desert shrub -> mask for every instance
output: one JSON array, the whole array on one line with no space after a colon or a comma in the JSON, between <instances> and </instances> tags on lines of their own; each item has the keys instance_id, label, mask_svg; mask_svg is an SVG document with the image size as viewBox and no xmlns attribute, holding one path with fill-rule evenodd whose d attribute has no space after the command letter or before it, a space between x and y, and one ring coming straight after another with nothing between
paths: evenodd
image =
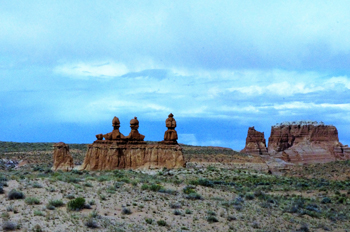
<instances>
[{"instance_id":1,"label":"desert shrub","mask_svg":"<svg viewBox=\"0 0 350 232\"><path fill-rule=\"evenodd\" d=\"M254 194L250 193L246 193L245 198L248 200L253 200L255 198Z\"/></svg>"},{"instance_id":2,"label":"desert shrub","mask_svg":"<svg viewBox=\"0 0 350 232\"><path fill-rule=\"evenodd\" d=\"M161 188L158 192L167 194L176 195L177 195L178 192L177 191L173 189Z\"/></svg>"},{"instance_id":3,"label":"desert shrub","mask_svg":"<svg viewBox=\"0 0 350 232\"><path fill-rule=\"evenodd\" d=\"M40 200L36 198L32 197L29 197L25 199L25 203L29 205L40 204Z\"/></svg>"},{"instance_id":4,"label":"desert shrub","mask_svg":"<svg viewBox=\"0 0 350 232\"><path fill-rule=\"evenodd\" d=\"M172 203L170 204L170 208L174 209L178 209L181 208L182 205L180 203L176 202L177 203Z\"/></svg>"},{"instance_id":5,"label":"desert shrub","mask_svg":"<svg viewBox=\"0 0 350 232\"><path fill-rule=\"evenodd\" d=\"M164 187L158 184L153 184L148 188L152 191L157 192Z\"/></svg>"},{"instance_id":6,"label":"desert shrub","mask_svg":"<svg viewBox=\"0 0 350 232\"><path fill-rule=\"evenodd\" d=\"M145 218L145 222L148 224L152 224L153 223L153 219L149 218Z\"/></svg>"},{"instance_id":7,"label":"desert shrub","mask_svg":"<svg viewBox=\"0 0 350 232\"><path fill-rule=\"evenodd\" d=\"M238 219L234 216L232 214L231 216L230 214L227 218L228 221L234 221Z\"/></svg>"},{"instance_id":8,"label":"desert shrub","mask_svg":"<svg viewBox=\"0 0 350 232\"><path fill-rule=\"evenodd\" d=\"M99 176L97 180L100 182L108 181L110 178L107 176L100 176L100 178Z\"/></svg>"},{"instance_id":9,"label":"desert shrub","mask_svg":"<svg viewBox=\"0 0 350 232\"><path fill-rule=\"evenodd\" d=\"M6 211L11 212L15 211L14 210L14 206L13 205L9 205L6 209Z\"/></svg>"},{"instance_id":10,"label":"desert shrub","mask_svg":"<svg viewBox=\"0 0 350 232\"><path fill-rule=\"evenodd\" d=\"M174 211L174 215L182 215L181 211L177 209L175 210Z\"/></svg>"},{"instance_id":11,"label":"desert shrub","mask_svg":"<svg viewBox=\"0 0 350 232\"><path fill-rule=\"evenodd\" d=\"M87 182L83 184L85 185L83 186L88 187L93 187L93 185L89 182Z\"/></svg>"},{"instance_id":12,"label":"desert shrub","mask_svg":"<svg viewBox=\"0 0 350 232\"><path fill-rule=\"evenodd\" d=\"M39 226L38 224L34 226L33 231L34 232L43 232L43 231L40 225Z\"/></svg>"},{"instance_id":13,"label":"desert shrub","mask_svg":"<svg viewBox=\"0 0 350 232\"><path fill-rule=\"evenodd\" d=\"M203 198L200 194L196 193L191 193L187 195L186 194L186 199L195 200L202 200Z\"/></svg>"},{"instance_id":14,"label":"desert shrub","mask_svg":"<svg viewBox=\"0 0 350 232\"><path fill-rule=\"evenodd\" d=\"M123 186L125 183L126 182L115 182L114 186L116 187L114 188L119 188Z\"/></svg>"},{"instance_id":15,"label":"desert shrub","mask_svg":"<svg viewBox=\"0 0 350 232\"><path fill-rule=\"evenodd\" d=\"M196 191L195 192L194 187L190 186L185 186L187 187L183 188L183 192L186 194L195 193Z\"/></svg>"},{"instance_id":16,"label":"desert shrub","mask_svg":"<svg viewBox=\"0 0 350 232\"><path fill-rule=\"evenodd\" d=\"M49 210L54 210L57 208L54 206L49 204L45 207Z\"/></svg>"},{"instance_id":17,"label":"desert shrub","mask_svg":"<svg viewBox=\"0 0 350 232\"><path fill-rule=\"evenodd\" d=\"M189 182L194 185L199 185L207 187L214 187L214 183L211 181L207 179L200 178L200 179Z\"/></svg>"},{"instance_id":18,"label":"desert shrub","mask_svg":"<svg viewBox=\"0 0 350 232\"><path fill-rule=\"evenodd\" d=\"M207 214L212 216L216 216L216 213L213 211L207 211Z\"/></svg>"},{"instance_id":19,"label":"desert shrub","mask_svg":"<svg viewBox=\"0 0 350 232\"><path fill-rule=\"evenodd\" d=\"M36 182L34 182L32 186L34 188L42 188L43 187L40 183Z\"/></svg>"},{"instance_id":20,"label":"desert shrub","mask_svg":"<svg viewBox=\"0 0 350 232\"><path fill-rule=\"evenodd\" d=\"M69 194L65 196L67 199L74 199L76 197L72 194Z\"/></svg>"},{"instance_id":21,"label":"desert shrub","mask_svg":"<svg viewBox=\"0 0 350 232\"><path fill-rule=\"evenodd\" d=\"M132 212L129 208L123 208L121 213L125 215L129 215L133 213Z\"/></svg>"},{"instance_id":22,"label":"desert shrub","mask_svg":"<svg viewBox=\"0 0 350 232\"><path fill-rule=\"evenodd\" d=\"M55 207L60 207L64 205L63 201L58 199L56 200L50 200L48 204L49 205L51 205Z\"/></svg>"},{"instance_id":23,"label":"desert shrub","mask_svg":"<svg viewBox=\"0 0 350 232\"><path fill-rule=\"evenodd\" d=\"M218 222L218 219L214 216L211 215L207 217L207 221L210 223L213 223Z\"/></svg>"},{"instance_id":24,"label":"desert shrub","mask_svg":"<svg viewBox=\"0 0 350 232\"><path fill-rule=\"evenodd\" d=\"M90 200L89 203L91 205L95 205L95 200Z\"/></svg>"},{"instance_id":25,"label":"desert shrub","mask_svg":"<svg viewBox=\"0 0 350 232\"><path fill-rule=\"evenodd\" d=\"M17 223L9 221L5 221L2 226L3 230L5 231L16 230L18 227Z\"/></svg>"},{"instance_id":26,"label":"desert shrub","mask_svg":"<svg viewBox=\"0 0 350 232\"><path fill-rule=\"evenodd\" d=\"M84 208L85 204L85 199L81 197L79 197L77 198L72 200L67 203L67 210L76 211L78 211Z\"/></svg>"},{"instance_id":27,"label":"desert shrub","mask_svg":"<svg viewBox=\"0 0 350 232\"><path fill-rule=\"evenodd\" d=\"M44 213L42 211L36 210L34 212L34 216L44 216Z\"/></svg>"},{"instance_id":28,"label":"desert shrub","mask_svg":"<svg viewBox=\"0 0 350 232\"><path fill-rule=\"evenodd\" d=\"M85 227L86 226L90 228L98 228L98 225L96 221L92 218L88 218L85 223Z\"/></svg>"},{"instance_id":29,"label":"desert shrub","mask_svg":"<svg viewBox=\"0 0 350 232\"><path fill-rule=\"evenodd\" d=\"M186 209L185 212L185 214L192 214L192 211L190 209Z\"/></svg>"},{"instance_id":30,"label":"desert shrub","mask_svg":"<svg viewBox=\"0 0 350 232\"><path fill-rule=\"evenodd\" d=\"M142 190L146 190L149 189L150 186L146 184L143 184L141 187Z\"/></svg>"},{"instance_id":31,"label":"desert shrub","mask_svg":"<svg viewBox=\"0 0 350 232\"><path fill-rule=\"evenodd\" d=\"M126 183L130 183L130 179L128 178L123 178L121 179L120 180L120 181Z\"/></svg>"},{"instance_id":32,"label":"desert shrub","mask_svg":"<svg viewBox=\"0 0 350 232\"><path fill-rule=\"evenodd\" d=\"M158 220L157 223L159 226L166 226L167 225L166 221L162 220Z\"/></svg>"},{"instance_id":33,"label":"desert shrub","mask_svg":"<svg viewBox=\"0 0 350 232\"><path fill-rule=\"evenodd\" d=\"M10 200L17 199L24 199L25 197L25 196L22 192L15 190L17 189L13 189L9 192L8 197Z\"/></svg>"}]
</instances>

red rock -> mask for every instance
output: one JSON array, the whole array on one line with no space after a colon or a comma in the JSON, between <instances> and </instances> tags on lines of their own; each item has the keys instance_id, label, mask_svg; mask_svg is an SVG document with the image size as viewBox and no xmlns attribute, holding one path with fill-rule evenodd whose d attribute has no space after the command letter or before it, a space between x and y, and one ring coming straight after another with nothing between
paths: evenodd
<instances>
[{"instance_id":1,"label":"red rock","mask_svg":"<svg viewBox=\"0 0 350 232\"><path fill-rule=\"evenodd\" d=\"M54 144L54 153L53 157L54 161L53 165L52 170L56 171L58 170L69 171L73 169L74 167L73 159L69 151L69 146L66 144L62 142Z\"/></svg>"},{"instance_id":2,"label":"red rock","mask_svg":"<svg viewBox=\"0 0 350 232\"><path fill-rule=\"evenodd\" d=\"M266 141L264 136L264 132L262 132L256 131L254 127L249 127L248 132L248 134L246 140L246 145L244 149L240 151L242 152L241 153L253 154L258 155L267 155Z\"/></svg>"},{"instance_id":3,"label":"red rock","mask_svg":"<svg viewBox=\"0 0 350 232\"><path fill-rule=\"evenodd\" d=\"M138 144L134 143L120 144L114 141L96 141L91 145L89 145L87 153L83 163L79 169L82 170L103 170L126 169L159 169L164 168L171 169L184 167L185 163L181 147L179 145L159 144Z\"/></svg>"},{"instance_id":4,"label":"red rock","mask_svg":"<svg viewBox=\"0 0 350 232\"><path fill-rule=\"evenodd\" d=\"M156 144L150 145L143 141L145 137L138 132L139 122L136 117L130 121L131 131L129 135L124 137L119 131L119 127L120 123L118 118L114 117L112 122L114 129L111 133L104 135L105 140L101 140L101 134L96 135L97 139L93 144L89 145L88 150L83 163L79 169L82 170L103 170L126 169L146 169L165 168L170 169L183 167L185 166L185 162L181 147L177 143L177 134L174 129L176 126L176 122L171 113L165 123L169 130L165 134L165 140Z\"/></svg>"},{"instance_id":5,"label":"red rock","mask_svg":"<svg viewBox=\"0 0 350 232\"><path fill-rule=\"evenodd\" d=\"M177 144L178 135L177 134L176 129L175 131L176 125L176 120L172 117L174 116L171 112L168 116L168 117L165 122L166 126L169 129L165 132L164 136L164 140L160 143L173 144Z\"/></svg>"},{"instance_id":6,"label":"red rock","mask_svg":"<svg viewBox=\"0 0 350 232\"><path fill-rule=\"evenodd\" d=\"M323 123L299 121L300 122L286 123L279 124L271 128L271 133L268 144L268 151L270 155L276 158L280 158L285 161L293 163L297 163L301 164L306 163L320 163L333 161L350 159L350 151L348 147L342 145L339 141L337 127L330 125L324 125Z\"/></svg>"}]
</instances>

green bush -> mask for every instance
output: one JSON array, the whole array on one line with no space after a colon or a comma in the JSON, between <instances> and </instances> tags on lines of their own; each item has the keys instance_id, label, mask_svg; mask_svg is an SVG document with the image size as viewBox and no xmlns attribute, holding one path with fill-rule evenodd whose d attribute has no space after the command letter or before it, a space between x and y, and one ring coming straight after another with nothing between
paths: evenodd
<instances>
[{"instance_id":1,"label":"green bush","mask_svg":"<svg viewBox=\"0 0 350 232\"><path fill-rule=\"evenodd\" d=\"M159 226L166 226L167 225L166 221L162 220L158 220L157 223Z\"/></svg>"},{"instance_id":2,"label":"green bush","mask_svg":"<svg viewBox=\"0 0 350 232\"><path fill-rule=\"evenodd\" d=\"M186 198L186 199L195 200L202 200L203 198L200 194L196 193L191 193L187 195Z\"/></svg>"},{"instance_id":3,"label":"green bush","mask_svg":"<svg viewBox=\"0 0 350 232\"><path fill-rule=\"evenodd\" d=\"M153 223L153 219L149 218L145 218L146 223L148 224L152 224Z\"/></svg>"},{"instance_id":4,"label":"green bush","mask_svg":"<svg viewBox=\"0 0 350 232\"><path fill-rule=\"evenodd\" d=\"M55 207L59 207L64 205L63 201L61 200L50 200L48 204L49 205L51 205Z\"/></svg>"},{"instance_id":5,"label":"green bush","mask_svg":"<svg viewBox=\"0 0 350 232\"><path fill-rule=\"evenodd\" d=\"M218 222L218 219L214 216L211 215L207 217L207 221L210 223L213 223Z\"/></svg>"},{"instance_id":6,"label":"green bush","mask_svg":"<svg viewBox=\"0 0 350 232\"><path fill-rule=\"evenodd\" d=\"M67 210L74 211L78 211L84 208L85 204L85 199L81 197L79 197L77 198L72 200L67 203Z\"/></svg>"},{"instance_id":7,"label":"green bush","mask_svg":"<svg viewBox=\"0 0 350 232\"><path fill-rule=\"evenodd\" d=\"M189 186L186 186L183 190L183 191L185 194L196 193L196 192L193 187Z\"/></svg>"},{"instance_id":8,"label":"green bush","mask_svg":"<svg viewBox=\"0 0 350 232\"><path fill-rule=\"evenodd\" d=\"M133 213L132 212L129 208L123 208L121 213L125 215L129 215Z\"/></svg>"},{"instance_id":9,"label":"green bush","mask_svg":"<svg viewBox=\"0 0 350 232\"><path fill-rule=\"evenodd\" d=\"M15 190L17 189L13 189L9 192L8 197L10 200L17 199L24 199L25 197L25 196L22 192Z\"/></svg>"},{"instance_id":10,"label":"green bush","mask_svg":"<svg viewBox=\"0 0 350 232\"><path fill-rule=\"evenodd\" d=\"M152 191L157 192L164 187L158 184L153 184L148 188Z\"/></svg>"},{"instance_id":11,"label":"green bush","mask_svg":"<svg viewBox=\"0 0 350 232\"><path fill-rule=\"evenodd\" d=\"M145 184L144 183L141 187L142 190L146 190L149 189L149 185Z\"/></svg>"},{"instance_id":12,"label":"green bush","mask_svg":"<svg viewBox=\"0 0 350 232\"><path fill-rule=\"evenodd\" d=\"M25 199L25 203L29 205L40 204L40 200L36 198L32 197L29 197Z\"/></svg>"}]
</instances>

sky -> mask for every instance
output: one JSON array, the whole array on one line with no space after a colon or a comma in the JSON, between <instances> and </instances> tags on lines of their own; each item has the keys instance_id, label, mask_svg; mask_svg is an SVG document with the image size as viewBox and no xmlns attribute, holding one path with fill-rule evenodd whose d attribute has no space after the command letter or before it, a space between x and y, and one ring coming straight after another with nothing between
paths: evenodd
<instances>
[{"instance_id":1,"label":"sky","mask_svg":"<svg viewBox=\"0 0 350 232\"><path fill-rule=\"evenodd\" d=\"M244 148L248 127L255 126L256 130L264 132L267 140L273 125L286 121L312 120L334 125L338 128L340 142L350 145L350 45L350 1L232 1L194 1L156 1L98 1L88 0L33 1L0 0L0 140L19 142L44 142L93 143L96 134L107 133L112 130L112 118L117 115L121 122L120 130L125 136L130 133L129 121L136 116L140 122L139 132L149 141L161 141L166 130L165 121L169 113L173 113L177 123L178 142L193 145L223 146L239 150Z\"/></svg>"}]
</instances>

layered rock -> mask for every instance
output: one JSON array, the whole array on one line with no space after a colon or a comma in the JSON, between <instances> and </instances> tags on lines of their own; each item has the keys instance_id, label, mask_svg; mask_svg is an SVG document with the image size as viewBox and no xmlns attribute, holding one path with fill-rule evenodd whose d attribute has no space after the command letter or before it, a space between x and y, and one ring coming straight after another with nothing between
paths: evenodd
<instances>
[{"instance_id":1,"label":"layered rock","mask_svg":"<svg viewBox=\"0 0 350 232\"><path fill-rule=\"evenodd\" d=\"M165 168L170 169L184 167L185 163L181 147L177 143L177 134L174 129L176 126L176 122L171 113L166 121L167 128L169 129L165 132L164 141L151 145L143 141L145 136L138 132L139 122L135 116L130 122L131 131L128 136L125 136L119 132L120 123L118 118L114 117L112 124L114 128L112 132L104 135L100 134L96 136L97 140L92 144L88 146L88 150L83 163L79 169L84 170L103 170L126 169L150 169Z\"/></svg>"},{"instance_id":2,"label":"layered rock","mask_svg":"<svg viewBox=\"0 0 350 232\"><path fill-rule=\"evenodd\" d=\"M296 122L287 122L278 124L271 127L271 134L268 143L268 151L270 155L288 162L304 164L302 163L318 163L350 159L350 149L346 146L342 145L339 141L337 128L332 125L324 125L324 123L320 123L309 121L298 121Z\"/></svg>"},{"instance_id":3,"label":"layered rock","mask_svg":"<svg viewBox=\"0 0 350 232\"><path fill-rule=\"evenodd\" d=\"M126 143L119 143L115 141L95 141L93 144L89 145L87 153L83 163L80 168L82 170L103 170L126 169L157 169L164 168L171 169L184 167L185 162L183 157L182 148L178 145L155 144L153 145L148 144Z\"/></svg>"},{"instance_id":4,"label":"layered rock","mask_svg":"<svg viewBox=\"0 0 350 232\"><path fill-rule=\"evenodd\" d=\"M73 159L69 151L69 146L66 144L62 142L52 145L54 146L54 153L53 158L54 160L52 170L56 171L58 170L69 171L73 169L74 167Z\"/></svg>"},{"instance_id":5,"label":"layered rock","mask_svg":"<svg viewBox=\"0 0 350 232\"><path fill-rule=\"evenodd\" d=\"M266 141L264 136L264 132L262 132L256 131L254 127L249 127L247 136L246 141L246 145L244 149L240 151L242 152L241 153L253 154L258 155L267 155Z\"/></svg>"}]
</instances>

